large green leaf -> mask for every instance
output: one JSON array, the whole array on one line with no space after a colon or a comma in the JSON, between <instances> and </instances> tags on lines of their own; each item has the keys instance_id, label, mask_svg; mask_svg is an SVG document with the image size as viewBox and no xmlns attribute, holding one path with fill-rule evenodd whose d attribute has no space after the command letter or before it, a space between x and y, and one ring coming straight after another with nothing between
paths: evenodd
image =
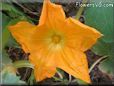
<instances>
[{"instance_id":1,"label":"large green leaf","mask_svg":"<svg viewBox=\"0 0 114 86\"><path fill-rule=\"evenodd\" d=\"M114 74L114 68L113 70L114 60L114 9L111 5L108 7L104 7L104 5L109 4L113 4L114 2L114 0L108 0L107 2L104 0L96 0L93 2L90 3L96 5L97 5L99 6L91 6L87 8L86 7L85 14L85 22L86 24L95 28L103 34L104 36L101 38L99 40L92 49L96 54L104 56L102 55L105 55L109 57L99 65L99 67L102 71L107 72L111 74ZM99 5L99 3L103 4L101 5ZM93 0L89 0L91 1ZM100 6L102 7L99 7Z\"/></svg>"},{"instance_id":2,"label":"large green leaf","mask_svg":"<svg viewBox=\"0 0 114 86\"><path fill-rule=\"evenodd\" d=\"M105 73L112 75L114 75L114 67L113 69L114 64L114 60L110 59L113 58L114 58L114 56L110 57L102 62L101 63L99 66L100 70L101 70Z\"/></svg>"},{"instance_id":3,"label":"large green leaf","mask_svg":"<svg viewBox=\"0 0 114 86\"><path fill-rule=\"evenodd\" d=\"M103 33L104 36L102 38L103 41L108 42L114 42L114 10L112 6L108 7L103 7L105 6L99 7L94 7L90 6L92 7L88 7L85 12L86 21L86 25L87 23L88 25L93 27L100 31L102 33ZM103 4L110 4L108 3L103 3L103 0L98 1L100 0L98 0L94 0L96 1L91 4L96 4L96 5L100 3L101 1L102 3ZM113 0L112 4L114 2Z\"/></svg>"},{"instance_id":4,"label":"large green leaf","mask_svg":"<svg viewBox=\"0 0 114 86\"><path fill-rule=\"evenodd\" d=\"M98 55L103 56L104 55L109 56L111 51L111 48L113 43L107 43L101 40L98 40L98 41L94 46L92 49L94 52L95 53Z\"/></svg>"},{"instance_id":5,"label":"large green leaf","mask_svg":"<svg viewBox=\"0 0 114 86\"><path fill-rule=\"evenodd\" d=\"M108 58L102 62L99 66L99 67L103 72L107 72L109 74L114 75L114 66L113 68L114 64L114 42L107 45L110 45L110 50L106 52L109 53L106 55L109 55L109 58Z\"/></svg>"}]
</instances>

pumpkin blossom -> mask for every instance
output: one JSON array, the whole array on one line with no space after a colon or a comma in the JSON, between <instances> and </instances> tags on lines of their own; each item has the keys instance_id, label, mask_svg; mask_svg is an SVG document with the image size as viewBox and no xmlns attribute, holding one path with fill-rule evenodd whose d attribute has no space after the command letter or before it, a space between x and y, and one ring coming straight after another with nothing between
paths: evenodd
<instances>
[{"instance_id":1,"label":"pumpkin blossom","mask_svg":"<svg viewBox=\"0 0 114 86\"><path fill-rule=\"evenodd\" d=\"M38 25L34 25L29 23L25 21L22 21L18 23L15 25L9 27L9 29L11 32L13 36L21 45L23 49L26 53L29 52L30 52L30 54L29 59L32 64L34 64L34 72L36 80L39 81L43 80L47 78L50 78L55 75L56 71L56 68L59 68L65 71L73 76L82 80L88 83L91 83L90 78L88 70L88 64L85 53L84 52L88 49L90 48L96 43L97 39L101 37L103 35L102 34L93 28L83 24L79 22L79 21L72 18L67 18L66 19L65 14L61 6L62 5L57 5L53 3L50 2L50 0L44 0L43 8L42 11L40 19Z\"/></svg>"}]
</instances>

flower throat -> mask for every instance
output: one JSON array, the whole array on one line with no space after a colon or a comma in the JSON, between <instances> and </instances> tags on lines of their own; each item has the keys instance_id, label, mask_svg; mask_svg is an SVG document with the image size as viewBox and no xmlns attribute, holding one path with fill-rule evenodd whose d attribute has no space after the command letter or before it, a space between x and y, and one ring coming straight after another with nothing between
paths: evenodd
<instances>
[{"instance_id":1,"label":"flower throat","mask_svg":"<svg viewBox=\"0 0 114 86\"><path fill-rule=\"evenodd\" d=\"M52 38L52 42L56 44L60 43L61 39L60 35L53 35Z\"/></svg>"}]
</instances>

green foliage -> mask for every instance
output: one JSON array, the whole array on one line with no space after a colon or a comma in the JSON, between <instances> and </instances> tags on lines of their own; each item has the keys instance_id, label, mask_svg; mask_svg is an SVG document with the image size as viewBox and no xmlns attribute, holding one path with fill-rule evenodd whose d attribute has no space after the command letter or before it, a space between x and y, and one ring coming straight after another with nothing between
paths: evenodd
<instances>
[{"instance_id":1,"label":"green foliage","mask_svg":"<svg viewBox=\"0 0 114 86\"><path fill-rule=\"evenodd\" d=\"M13 4L11 3L7 3L3 2L5 3L0 3L0 7L2 4L2 9L3 13L1 13L2 17L0 20L1 20L2 23L3 21L2 26L2 52L0 52L0 54L3 54L0 57L0 59L3 61L0 61L1 64L2 62L2 68L0 69L1 71L2 84L7 84L5 85L9 84L8 85L16 84L20 85L21 84L25 84L25 82L20 80L20 77L16 75L16 72L11 71L12 69L12 67L8 67L8 65L10 65L16 68L25 67L30 67L28 66L34 67L28 64L31 64L26 61L24 64L24 61L22 65L22 62L18 62L12 63L12 61L9 57L5 50L5 47L8 46L13 47L11 46L15 47L19 47L18 43L14 40L11 34L8 29L9 26L12 25L13 25L20 21L25 20L25 21L29 20L25 14L14 7L13 8Z\"/></svg>"},{"instance_id":2,"label":"green foliage","mask_svg":"<svg viewBox=\"0 0 114 86\"><path fill-rule=\"evenodd\" d=\"M34 71L33 70L28 80L29 85L33 85L35 81Z\"/></svg>"},{"instance_id":3,"label":"green foliage","mask_svg":"<svg viewBox=\"0 0 114 86\"><path fill-rule=\"evenodd\" d=\"M79 79L76 80L79 85L89 85L87 83Z\"/></svg>"},{"instance_id":4,"label":"green foliage","mask_svg":"<svg viewBox=\"0 0 114 86\"><path fill-rule=\"evenodd\" d=\"M15 24L21 20L27 19L23 17L19 17L19 18L12 20L6 21L8 20L4 21L6 20L3 21L8 23L3 24L3 28L4 27L2 33L2 43L3 53L2 51L3 55L2 58L3 58L3 62L4 64L7 62L4 62L5 61L12 62L10 61L9 60L8 54L7 56L6 53L4 49L7 43L7 45L13 45L11 46L18 45L12 37L8 29L8 26ZM7 17L5 16L3 16L3 19ZM3 13L3 15L4 15L4 14ZM6 26L4 26L4 25L5 25ZM7 59L6 60L6 58L7 58Z\"/></svg>"},{"instance_id":5,"label":"green foliage","mask_svg":"<svg viewBox=\"0 0 114 86\"><path fill-rule=\"evenodd\" d=\"M9 37L9 31L6 29L8 24L10 20L10 18L4 14L2 14L2 21L3 19L2 28L2 38L3 36L2 41L2 48L4 48L5 44L6 44Z\"/></svg>"},{"instance_id":6,"label":"green foliage","mask_svg":"<svg viewBox=\"0 0 114 86\"><path fill-rule=\"evenodd\" d=\"M2 67L5 67L7 64L12 64L12 62L8 55L5 51L4 49L2 52L2 58L1 56L2 60ZM3 69L4 68L2 68L2 69Z\"/></svg>"},{"instance_id":7,"label":"green foliage","mask_svg":"<svg viewBox=\"0 0 114 86\"><path fill-rule=\"evenodd\" d=\"M101 32L101 34L102 32L104 36L102 38L103 41L107 43L110 42L108 43L113 42L114 42L114 35L113 37L114 30L113 23L114 25L113 18L113 7L90 7L86 9L86 14L85 12L86 20L86 24L91 25L89 26L94 26L94 28L95 28Z\"/></svg>"},{"instance_id":8,"label":"green foliage","mask_svg":"<svg viewBox=\"0 0 114 86\"><path fill-rule=\"evenodd\" d=\"M106 7L100 6L102 7L90 7L86 8L85 13L86 21L85 19L86 24L95 28L103 34L104 36L100 39L99 40L96 44L92 49L96 54L101 55L105 55L109 57L110 58L108 58L99 65L100 69L105 72L107 72L111 74L113 74L114 72L113 66L114 64L114 54L113 56L114 50L114 23L113 19L114 19L113 17L114 13L113 15L114 10L113 12L113 7L109 6L111 7ZM102 2L102 4L109 4L108 2L106 3L107 2L103 3L103 1L104 0L97 0L91 4L97 4L101 2ZM110 0L108 1L111 1L112 4L114 1Z\"/></svg>"},{"instance_id":9,"label":"green foliage","mask_svg":"<svg viewBox=\"0 0 114 86\"><path fill-rule=\"evenodd\" d=\"M87 7L85 14L86 20L86 24L95 28L101 32L101 33L105 35L100 39L99 40L96 44L92 49L95 53L102 56L105 55L109 57L101 63L99 67L101 70L110 74L114 74L114 68L113 70L114 60L114 35L113 37L114 31L114 27L113 27L114 22L112 16L113 18L113 8L111 7L89 7L88 9ZM25 84L25 82L20 80L20 77L16 75L16 71L13 69L18 68L25 67L34 68L32 64L30 64L27 60L23 61L19 61L12 63L11 59L8 56L8 55L5 50L4 51L5 46L10 46L19 47L18 43L14 40L9 31L8 28L11 25L13 25L22 20L26 20L31 22L31 20L35 20L27 16L22 12L15 7L14 6L12 3L0 3L0 7L2 4L2 10L6 12L2 14L2 19L0 19L2 23L2 46L3 50L2 53L2 57L1 56L0 58L2 58L2 63L3 68L1 70L0 68L1 72L2 82L3 80L2 84L6 84L10 85L15 84L21 85L19 84ZM54 77L52 78L56 81L59 81L65 84L69 84L69 80L66 77L63 71L58 69L58 71L63 77L63 79L59 77ZM34 74L32 71L30 78L28 79L28 83L31 85L35 84L34 83L35 77L34 79ZM77 83L82 84L86 84L86 83L80 80L76 80ZM99 0L96 0L95 1L94 3L99 3ZM13 67L9 67L10 64ZM112 1L114 0L110 0L108 1ZM104 1L102 0L100 0L100 1ZM23 1L25 0L21 0ZM32 0L28 0L30 1ZM1 51L0 53L1 55Z\"/></svg>"},{"instance_id":10,"label":"green foliage","mask_svg":"<svg viewBox=\"0 0 114 86\"><path fill-rule=\"evenodd\" d=\"M5 14L1 13L2 17L2 19L0 19L2 23L2 28L6 28L7 25L10 20L11 20L10 17L6 16Z\"/></svg>"},{"instance_id":11,"label":"green foliage","mask_svg":"<svg viewBox=\"0 0 114 86\"><path fill-rule=\"evenodd\" d=\"M8 56L4 49L6 44L8 41L10 34L7 28L7 26L10 20L10 18L4 14L2 14L3 23L2 24L2 49L3 47L2 52L2 57L1 55L2 63L2 67L6 65L4 64L11 64L11 60Z\"/></svg>"},{"instance_id":12,"label":"green foliage","mask_svg":"<svg viewBox=\"0 0 114 86\"><path fill-rule=\"evenodd\" d=\"M15 18L13 17L23 16L24 14L24 13L14 7L12 3L2 3L4 2L0 3L1 6L2 4L2 10L7 11L11 18L12 17Z\"/></svg>"},{"instance_id":13,"label":"green foliage","mask_svg":"<svg viewBox=\"0 0 114 86\"><path fill-rule=\"evenodd\" d=\"M8 29L9 26L12 25L13 25L22 20L27 20L27 19L24 14L12 6L11 4L5 3L0 3L0 6L2 4L2 9L3 11L7 11L7 15L8 14L12 12L13 14L11 15L18 15L17 18L10 18L13 16L7 16L6 14L2 13L2 21L3 19L2 23L3 21L2 26L2 50L3 48L2 56L3 60L2 58L3 62L3 64L7 64L12 62L8 60L10 60L7 54L4 49L6 45L9 46L10 44L10 48L12 46L18 46L18 42L17 44L16 42L11 35ZM6 61L8 62L5 62Z\"/></svg>"},{"instance_id":14,"label":"green foliage","mask_svg":"<svg viewBox=\"0 0 114 86\"><path fill-rule=\"evenodd\" d=\"M9 66L5 67L1 72L2 82L3 85L15 85L15 84L19 85L22 84L20 85L25 84L25 82L20 80L20 77L16 75L15 68L12 67L14 66Z\"/></svg>"},{"instance_id":15,"label":"green foliage","mask_svg":"<svg viewBox=\"0 0 114 86\"><path fill-rule=\"evenodd\" d=\"M28 67L33 69L34 67L29 61L25 60L19 60L21 61L17 61L12 64L16 67L15 68Z\"/></svg>"}]
</instances>

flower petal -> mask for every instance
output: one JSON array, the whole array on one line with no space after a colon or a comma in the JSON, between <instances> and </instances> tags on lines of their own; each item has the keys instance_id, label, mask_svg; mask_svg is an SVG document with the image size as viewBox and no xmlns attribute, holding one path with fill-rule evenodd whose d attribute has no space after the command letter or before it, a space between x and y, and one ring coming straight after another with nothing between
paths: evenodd
<instances>
[{"instance_id":1,"label":"flower petal","mask_svg":"<svg viewBox=\"0 0 114 86\"><path fill-rule=\"evenodd\" d=\"M35 66L34 72L35 74L36 81L41 81L47 78L51 78L53 75L54 77L54 75L56 71L56 69L52 67L46 67L45 64L40 65L42 66Z\"/></svg>"},{"instance_id":2,"label":"flower petal","mask_svg":"<svg viewBox=\"0 0 114 86\"><path fill-rule=\"evenodd\" d=\"M77 78L78 78L88 83L92 82L90 80L88 69L88 65L85 54L79 51L76 51L68 47L64 48L61 54L62 55L58 54L58 62L59 60L58 64L58 68L64 69L63 70Z\"/></svg>"},{"instance_id":3,"label":"flower petal","mask_svg":"<svg viewBox=\"0 0 114 86\"><path fill-rule=\"evenodd\" d=\"M36 28L35 29L35 25L33 25L25 21L22 21L20 22L15 25L9 27L9 29L14 38L20 43L18 44L21 44L23 49L24 49L25 52L30 52L28 50L28 46L26 46L30 43L28 42L30 37L33 33Z\"/></svg>"},{"instance_id":4,"label":"flower petal","mask_svg":"<svg viewBox=\"0 0 114 86\"><path fill-rule=\"evenodd\" d=\"M44 47L42 50L38 50L35 54L35 52L33 53L31 53L30 58L29 57L30 62L34 64L35 68L34 70L35 76L37 81L39 81L43 80L47 78L51 78L53 75L54 77L54 75L56 71L56 62L54 60L55 56L54 58L54 53L53 53L50 51L46 51Z\"/></svg>"},{"instance_id":5,"label":"flower petal","mask_svg":"<svg viewBox=\"0 0 114 86\"><path fill-rule=\"evenodd\" d=\"M75 41L75 35L77 38L78 35L79 37L79 42L81 42L80 45L80 49L83 51L85 51L90 48L96 43L97 39L101 37L102 35L102 34L93 28L83 24L77 20L76 20L72 18L68 18L68 20L67 18L65 24L66 24L64 28L69 29L71 29L70 33L74 34L74 36L75 34L74 39ZM70 38L70 35L69 36Z\"/></svg>"},{"instance_id":6,"label":"flower petal","mask_svg":"<svg viewBox=\"0 0 114 86\"><path fill-rule=\"evenodd\" d=\"M61 21L65 20L65 14L61 6L62 5L55 5L55 4L50 2L50 0L44 0L43 8L39 22L39 25L41 25L45 23L49 23L50 25L54 26L54 22L57 22L58 20L58 24L60 20Z\"/></svg>"}]
</instances>

